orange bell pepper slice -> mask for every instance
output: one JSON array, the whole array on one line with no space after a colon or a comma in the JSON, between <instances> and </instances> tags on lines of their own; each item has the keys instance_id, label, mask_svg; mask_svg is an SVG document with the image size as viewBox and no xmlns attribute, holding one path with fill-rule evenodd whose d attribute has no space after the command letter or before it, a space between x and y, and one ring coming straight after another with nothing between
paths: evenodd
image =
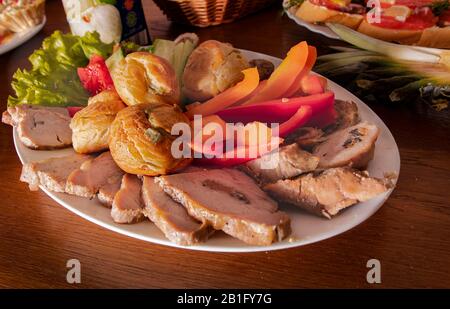
<instances>
[{"instance_id":1,"label":"orange bell pepper slice","mask_svg":"<svg viewBox=\"0 0 450 309\"><path fill-rule=\"evenodd\" d=\"M228 89L202 104L189 109L186 113L189 119L193 119L193 115L198 115L207 116L215 113L232 105L245 98L249 95L258 87L259 83L259 74L256 68L251 68L241 71L244 75L244 79L238 83L234 86Z\"/></svg>"},{"instance_id":2,"label":"orange bell pepper slice","mask_svg":"<svg viewBox=\"0 0 450 309\"><path fill-rule=\"evenodd\" d=\"M291 86L285 93L283 97L288 98L289 98L296 94L301 88L301 82L305 76L309 74L315 63L317 58L317 52L316 48L312 46L308 46L308 58L306 63L302 71L299 73L294 82Z\"/></svg>"},{"instance_id":3,"label":"orange bell pepper slice","mask_svg":"<svg viewBox=\"0 0 450 309\"><path fill-rule=\"evenodd\" d=\"M266 86L257 94L253 96L242 105L244 105L281 98L287 92L297 79L297 77L302 71L307 63L309 51L308 45L304 40L290 49L286 57L282 62L275 70L267 81Z\"/></svg>"}]
</instances>

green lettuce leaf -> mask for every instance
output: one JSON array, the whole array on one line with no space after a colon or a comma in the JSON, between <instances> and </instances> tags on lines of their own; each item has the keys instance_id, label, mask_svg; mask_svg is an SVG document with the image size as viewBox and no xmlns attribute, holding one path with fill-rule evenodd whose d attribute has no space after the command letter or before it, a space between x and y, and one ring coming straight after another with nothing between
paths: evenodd
<instances>
[{"instance_id":1,"label":"green lettuce leaf","mask_svg":"<svg viewBox=\"0 0 450 309\"><path fill-rule=\"evenodd\" d=\"M48 106L86 106L89 95L82 86L77 73L77 67L84 67L88 64L90 56L94 54L100 55L106 59L112 52L113 44L106 44L101 41L98 32L88 33L82 37L66 34L56 31L49 37L44 40L40 49L35 51L29 58L32 68L31 70L24 70L18 69L13 76L12 87L15 92L15 96L8 97L8 106L20 104L32 104Z\"/></svg>"}]
</instances>

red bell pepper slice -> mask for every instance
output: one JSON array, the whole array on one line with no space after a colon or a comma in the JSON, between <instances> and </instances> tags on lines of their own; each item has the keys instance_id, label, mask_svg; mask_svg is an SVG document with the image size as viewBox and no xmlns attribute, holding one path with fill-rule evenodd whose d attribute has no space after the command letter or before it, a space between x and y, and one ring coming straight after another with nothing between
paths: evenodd
<instances>
[{"instance_id":1,"label":"red bell pepper slice","mask_svg":"<svg viewBox=\"0 0 450 309\"><path fill-rule=\"evenodd\" d=\"M296 130L298 128L304 125L311 119L312 113L312 109L310 106L304 105L306 106L301 106L293 116L288 120L279 125L279 136L281 137L285 137Z\"/></svg>"},{"instance_id":2,"label":"red bell pepper slice","mask_svg":"<svg viewBox=\"0 0 450 309\"><path fill-rule=\"evenodd\" d=\"M249 145L235 148L229 152L225 152L221 158L217 157L209 158L194 159L194 163L205 166L230 167L244 163L255 159L272 151L276 149L282 141L282 139L276 139L272 143L268 144L264 152L259 153L259 145ZM242 157L238 157L239 152L244 152L246 156ZM257 153L256 157L249 155L253 153Z\"/></svg>"},{"instance_id":3,"label":"red bell pepper slice","mask_svg":"<svg viewBox=\"0 0 450 309\"><path fill-rule=\"evenodd\" d=\"M245 98L250 94L258 87L259 83L259 76L257 68L250 68L242 71L244 75L244 79L238 83L234 86L228 89L209 100L199 105L193 107L186 112L186 115L192 120L194 115L198 115L207 116L216 113L216 112L228 107Z\"/></svg>"},{"instance_id":4,"label":"red bell pepper slice","mask_svg":"<svg viewBox=\"0 0 450 309\"><path fill-rule=\"evenodd\" d=\"M317 52L316 48L312 46L308 46L308 58L306 63L303 69L297 77L292 85L286 92L283 97L289 98L295 95L301 88L301 82L303 78L309 74L315 63L317 58Z\"/></svg>"},{"instance_id":5,"label":"red bell pepper slice","mask_svg":"<svg viewBox=\"0 0 450 309\"><path fill-rule=\"evenodd\" d=\"M245 124L250 122L257 121L265 123L281 123L286 121L292 117L298 110L302 106L309 105L312 109L312 115L318 115L334 104L334 92L328 91L322 94L286 99L281 99L248 105L229 108L219 112L216 114L226 122L241 122Z\"/></svg>"},{"instance_id":6,"label":"red bell pepper slice","mask_svg":"<svg viewBox=\"0 0 450 309\"><path fill-rule=\"evenodd\" d=\"M78 75L83 86L92 96L97 94L105 90L114 89L114 84L104 59L100 56L95 54L91 56L88 66L84 68L78 68L77 71Z\"/></svg>"}]
</instances>

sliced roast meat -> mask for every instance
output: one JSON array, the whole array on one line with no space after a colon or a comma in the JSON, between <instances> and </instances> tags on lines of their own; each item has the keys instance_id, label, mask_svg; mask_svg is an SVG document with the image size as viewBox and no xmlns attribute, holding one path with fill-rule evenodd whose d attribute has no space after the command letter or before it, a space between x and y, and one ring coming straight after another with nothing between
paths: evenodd
<instances>
[{"instance_id":1,"label":"sliced roast meat","mask_svg":"<svg viewBox=\"0 0 450 309\"><path fill-rule=\"evenodd\" d=\"M240 167L241 169L260 183L270 183L282 179L291 178L307 172L314 171L317 167L319 162L319 158L314 156L310 153L303 150L296 144L291 144L280 148L277 152L270 153L259 158L248 162Z\"/></svg>"},{"instance_id":2,"label":"sliced roast meat","mask_svg":"<svg viewBox=\"0 0 450 309\"><path fill-rule=\"evenodd\" d=\"M212 234L214 230L209 224L198 221L191 217L183 206L175 201L168 195L163 190L159 185L155 183L154 178L145 176L143 180L142 194L145 205L144 213L165 235L169 240L180 245L193 245L199 242L206 241L208 237Z\"/></svg>"},{"instance_id":3,"label":"sliced roast meat","mask_svg":"<svg viewBox=\"0 0 450 309\"><path fill-rule=\"evenodd\" d=\"M108 185L111 181L111 179L115 179L123 175L124 173L115 163L109 151L101 154L97 157L83 163L80 168L74 171L69 175L66 186L66 192L70 194L91 198L95 197L101 188Z\"/></svg>"},{"instance_id":4,"label":"sliced roast meat","mask_svg":"<svg viewBox=\"0 0 450 309\"><path fill-rule=\"evenodd\" d=\"M72 132L69 126L71 119L66 108L56 107L46 107L30 105L18 105L13 107L8 107L7 111L3 114L2 121L16 127L21 142L26 146L33 149L55 149L69 147L72 143Z\"/></svg>"},{"instance_id":5,"label":"sliced roast meat","mask_svg":"<svg viewBox=\"0 0 450 309\"><path fill-rule=\"evenodd\" d=\"M209 224L215 229L220 230L249 244L256 245L268 245L276 241L280 241L289 235L291 231L290 224L290 218L284 213L278 210L277 203L261 190L252 179L240 171L232 169L214 169L212 170L155 177L155 180L171 198L182 204L187 210L190 215L198 220Z\"/></svg>"},{"instance_id":6,"label":"sliced roast meat","mask_svg":"<svg viewBox=\"0 0 450 309\"><path fill-rule=\"evenodd\" d=\"M29 184L30 190L35 191L41 186L51 191L58 192L65 192L66 182L69 175L72 171L77 169L85 162L92 158L91 156L87 155L74 154L68 156L52 158L37 162L23 164L20 180Z\"/></svg>"},{"instance_id":7,"label":"sliced roast meat","mask_svg":"<svg viewBox=\"0 0 450 309\"><path fill-rule=\"evenodd\" d=\"M129 174L125 174L122 178L120 189L116 194L113 201L111 211L111 215L113 219L117 223L133 223L141 221L144 219L144 212L143 214L144 204L141 195L141 191L142 183L140 179L135 175Z\"/></svg>"},{"instance_id":8,"label":"sliced roast meat","mask_svg":"<svg viewBox=\"0 0 450 309\"><path fill-rule=\"evenodd\" d=\"M102 204L107 207L112 207L112 205L114 198L116 194L120 189L121 184L122 180L122 175L117 175L117 177L113 177L109 178L106 184L100 188L98 192L97 197Z\"/></svg>"},{"instance_id":9,"label":"sliced roast meat","mask_svg":"<svg viewBox=\"0 0 450 309\"><path fill-rule=\"evenodd\" d=\"M359 123L360 121L357 104L351 101L335 100L334 108L337 113L337 118L334 124L329 126L324 130L329 134L335 132L335 131L344 129L355 125Z\"/></svg>"},{"instance_id":10,"label":"sliced roast meat","mask_svg":"<svg viewBox=\"0 0 450 309\"><path fill-rule=\"evenodd\" d=\"M329 218L335 215L340 211L345 208L360 202L366 201L388 190L393 185L389 180L379 179L369 177L368 173L348 168L332 168L327 170L312 173L290 180L280 180L275 183L264 186L265 190L276 199L299 207L316 214Z\"/></svg>"},{"instance_id":11,"label":"sliced roast meat","mask_svg":"<svg viewBox=\"0 0 450 309\"><path fill-rule=\"evenodd\" d=\"M319 168L327 168L345 166L350 166L356 168L365 168L374 155L375 143L379 134L379 130L377 126L365 122L363 122L356 125L338 131L328 136L326 140L314 148L313 155L320 157Z\"/></svg>"},{"instance_id":12,"label":"sliced roast meat","mask_svg":"<svg viewBox=\"0 0 450 309\"><path fill-rule=\"evenodd\" d=\"M316 145L324 140L324 133L321 129L312 127L301 127L296 130L292 133L285 139L284 144L287 145L294 143L297 143L301 148L305 149L310 150Z\"/></svg>"}]
</instances>

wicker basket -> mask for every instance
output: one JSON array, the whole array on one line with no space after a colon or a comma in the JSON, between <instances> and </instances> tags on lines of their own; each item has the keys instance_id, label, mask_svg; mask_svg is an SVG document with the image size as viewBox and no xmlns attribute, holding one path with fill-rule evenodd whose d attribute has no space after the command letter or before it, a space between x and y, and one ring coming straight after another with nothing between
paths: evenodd
<instances>
[{"instance_id":1,"label":"wicker basket","mask_svg":"<svg viewBox=\"0 0 450 309\"><path fill-rule=\"evenodd\" d=\"M277 1L278 0L153 0L157 5L169 19L175 22L192 25L200 27L206 27L214 25L218 25L224 23L228 23L247 15L255 12Z\"/></svg>"}]
</instances>

